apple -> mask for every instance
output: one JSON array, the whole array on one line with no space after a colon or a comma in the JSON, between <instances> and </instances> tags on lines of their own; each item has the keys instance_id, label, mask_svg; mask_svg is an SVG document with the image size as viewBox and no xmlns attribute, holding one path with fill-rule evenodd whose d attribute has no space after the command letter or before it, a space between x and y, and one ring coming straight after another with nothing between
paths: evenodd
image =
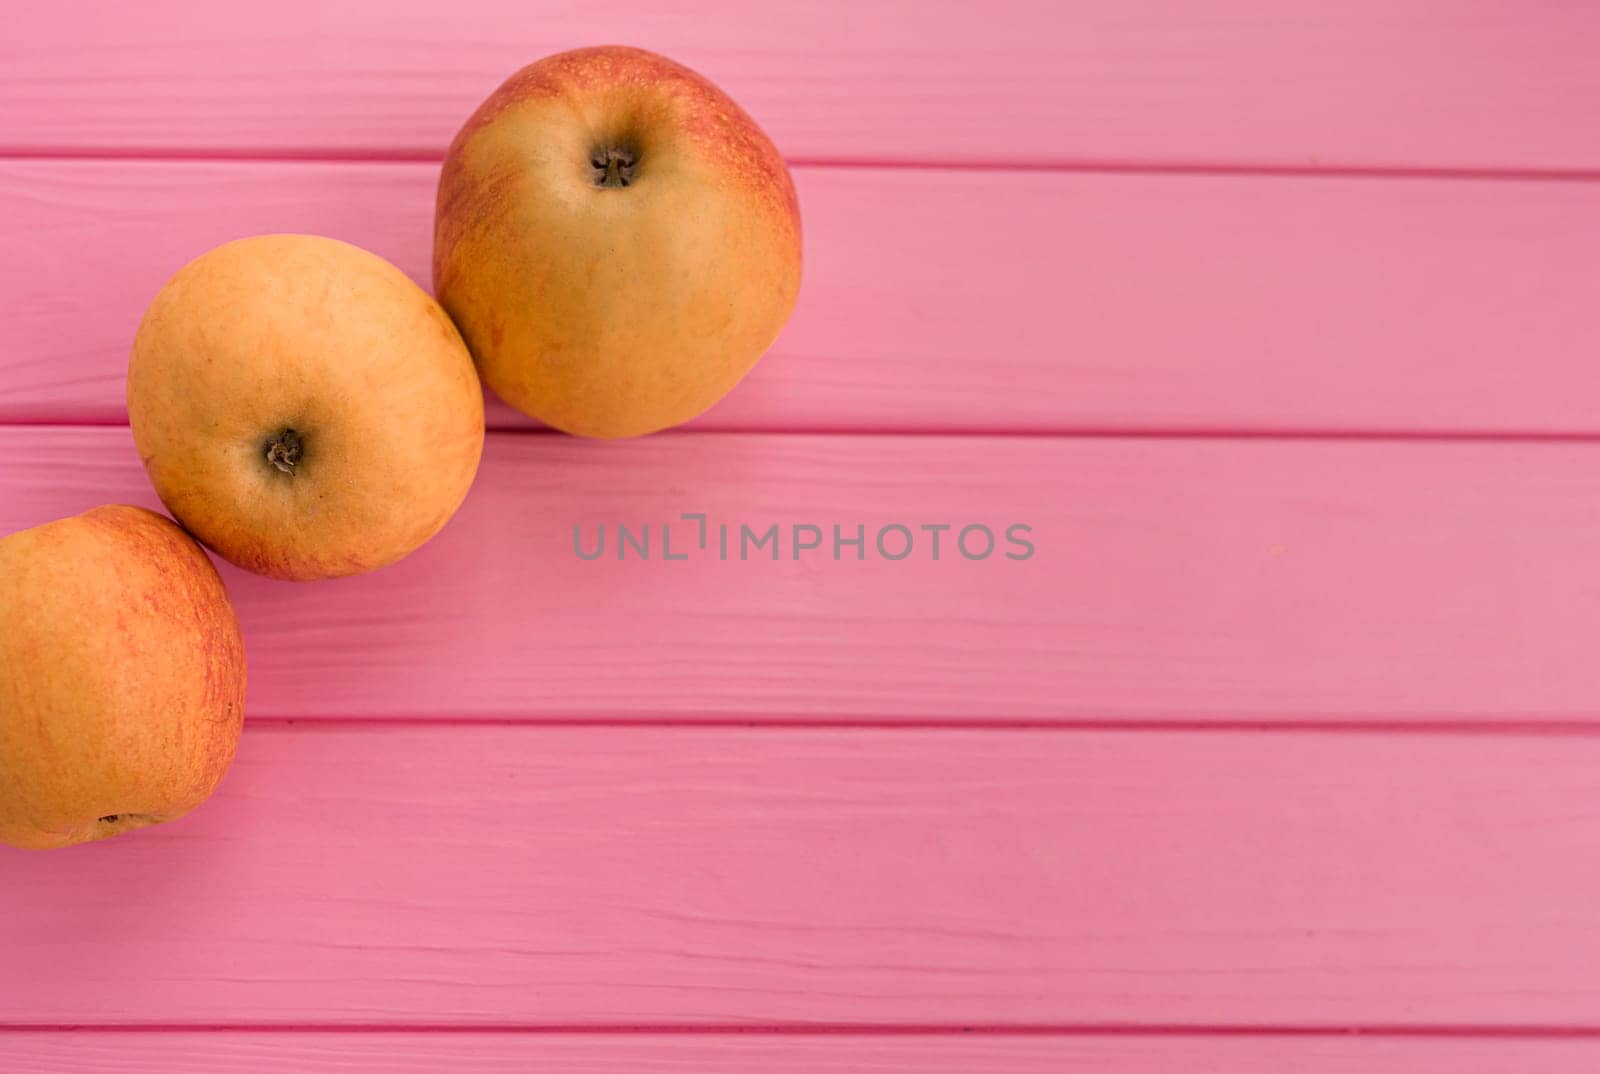
<instances>
[{"instance_id":1,"label":"apple","mask_svg":"<svg viewBox=\"0 0 1600 1074\"><path fill-rule=\"evenodd\" d=\"M270 235L232 241L191 261L162 288L146 312L133 344L127 383L128 409L136 446L162 502L187 529L221 556L251 571L277 578L301 580L358 574L397 562L437 533L461 504L475 476L484 441L483 397L472 360L450 319L433 299L390 263L355 246L316 236Z\"/></svg>"},{"instance_id":2,"label":"apple","mask_svg":"<svg viewBox=\"0 0 1600 1074\"><path fill-rule=\"evenodd\" d=\"M780 154L753 119L711 82L669 59L638 49L612 46L561 53L527 66L495 90L459 131L447 152L437 192L433 273L436 295L458 325L487 385L516 409L570 434L624 438L672 426L700 414L724 396L771 346L795 304L801 277L801 230L796 192Z\"/></svg>"},{"instance_id":3,"label":"apple","mask_svg":"<svg viewBox=\"0 0 1600 1074\"><path fill-rule=\"evenodd\" d=\"M53 848L101 839L184 815L210 796L233 759L242 725L246 675L241 633L223 583L203 550L171 520L137 506L105 506L0 539L0 842L23 848Z\"/></svg>"}]
</instances>

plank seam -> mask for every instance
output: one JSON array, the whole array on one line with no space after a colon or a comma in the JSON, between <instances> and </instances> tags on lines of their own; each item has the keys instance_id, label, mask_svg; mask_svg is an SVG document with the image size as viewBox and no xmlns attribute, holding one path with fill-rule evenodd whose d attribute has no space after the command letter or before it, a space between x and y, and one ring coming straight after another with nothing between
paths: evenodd
<instances>
[{"instance_id":1,"label":"plank seam","mask_svg":"<svg viewBox=\"0 0 1600 1074\"><path fill-rule=\"evenodd\" d=\"M1014 719L978 717L915 719L795 716L753 719L746 717L555 717L402 715L357 716L247 716L251 728L284 730L372 728L389 727L417 729L463 727L644 730L904 731L925 732L952 731L1096 733L1125 732L1133 734L1183 732L1418 735L1549 737L1600 737L1600 720L1485 718L1481 720L1420 718L1345 718L1221 719L1187 718Z\"/></svg>"},{"instance_id":2,"label":"plank seam","mask_svg":"<svg viewBox=\"0 0 1600 1074\"><path fill-rule=\"evenodd\" d=\"M1067 158L1056 160L829 157L786 157L790 167L822 169L1078 173L1181 176L1247 176L1260 177L1582 182L1600 182L1600 168L1509 168L1433 166L1385 164L1287 164L1264 162L1153 161ZM0 146L0 160L53 162L100 161L196 163L258 162L275 163L353 163L436 164L442 161L444 149L336 150L306 147L246 148L225 150L177 147L128 148L85 146Z\"/></svg>"},{"instance_id":3,"label":"plank seam","mask_svg":"<svg viewBox=\"0 0 1600 1074\"><path fill-rule=\"evenodd\" d=\"M1344 1026L1292 1024L1258 1026L1239 1024L1054 1023L985 1024L915 1023L632 1024L628 1023L554 1024L490 1023L234 1023L0 1023L0 1036L10 1033L62 1033L107 1034L137 1033L408 1034L475 1035L512 1034L533 1036L606 1035L853 1037L936 1036L1037 1037L1290 1037L1327 1038L1359 1036L1376 1038L1567 1039L1600 1039L1600 1025L1520 1024L1363 1024Z\"/></svg>"},{"instance_id":4,"label":"plank seam","mask_svg":"<svg viewBox=\"0 0 1600 1074\"><path fill-rule=\"evenodd\" d=\"M667 437L732 436L924 439L1210 441L1414 443L1483 443L1581 445L1600 444L1600 432L1563 431L1444 429L1433 430L1288 428L1172 427L1091 427L1029 428L945 427L910 429L806 426L769 427L737 425L719 425L707 427L689 426L651 434L652 441ZM125 420L34 418L0 419L0 429L41 430L116 429L129 427ZM539 426L503 425L490 421L486 431L497 436L565 436L553 428Z\"/></svg>"}]
</instances>

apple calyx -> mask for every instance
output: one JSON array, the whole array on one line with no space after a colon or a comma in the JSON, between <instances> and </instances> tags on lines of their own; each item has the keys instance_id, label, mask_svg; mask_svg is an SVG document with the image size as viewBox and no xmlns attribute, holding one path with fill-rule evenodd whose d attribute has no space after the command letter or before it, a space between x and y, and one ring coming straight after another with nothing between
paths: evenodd
<instances>
[{"instance_id":1,"label":"apple calyx","mask_svg":"<svg viewBox=\"0 0 1600 1074\"><path fill-rule=\"evenodd\" d=\"M291 428L286 428L267 440L265 447L265 460L278 470L292 476L301 458L303 449L301 437Z\"/></svg>"},{"instance_id":2,"label":"apple calyx","mask_svg":"<svg viewBox=\"0 0 1600 1074\"><path fill-rule=\"evenodd\" d=\"M594 185L599 188L624 188L630 185L633 179L636 165L636 155L629 150L618 147L610 147L595 151L591 156L590 163L594 170Z\"/></svg>"},{"instance_id":3,"label":"apple calyx","mask_svg":"<svg viewBox=\"0 0 1600 1074\"><path fill-rule=\"evenodd\" d=\"M87 833L90 840L106 838L129 831L162 823L165 818L157 814L126 812L97 817L92 833Z\"/></svg>"},{"instance_id":4,"label":"apple calyx","mask_svg":"<svg viewBox=\"0 0 1600 1074\"><path fill-rule=\"evenodd\" d=\"M97 824L109 826L123 826L127 828L135 828L160 823L162 818L154 814L126 812L97 817Z\"/></svg>"}]
</instances>

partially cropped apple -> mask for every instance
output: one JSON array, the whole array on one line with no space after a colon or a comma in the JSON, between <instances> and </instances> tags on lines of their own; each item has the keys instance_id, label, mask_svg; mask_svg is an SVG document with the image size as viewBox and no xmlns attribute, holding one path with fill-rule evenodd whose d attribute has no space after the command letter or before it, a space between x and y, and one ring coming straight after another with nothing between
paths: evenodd
<instances>
[{"instance_id":1,"label":"partially cropped apple","mask_svg":"<svg viewBox=\"0 0 1600 1074\"><path fill-rule=\"evenodd\" d=\"M435 301L394 266L373 254L330 238L272 234L227 243L188 263L154 298L138 331L128 369L127 398L135 443L161 499L184 527L226 559L255 572L283 579L313 579L361 573L394 563L442 529L463 500L475 476L484 441L483 396L473 363L454 325Z\"/></svg>"},{"instance_id":2,"label":"partially cropped apple","mask_svg":"<svg viewBox=\"0 0 1600 1074\"><path fill-rule=\"evenodd\" d=\"M241 634L224 585L203 550L172 521L143 508L110 505L0 539L0 842L23 848L54 848L100 839L182 816L210 796L232 761L242 726L246 672Z\"/></svg>"},{"instance_id":3,"label":"partially cropped apple","mask_svg":"<svg viewBox=\"0 0 1600 1074\"><path fill-rule=\"evenodd\" d=\"M771 346L795 304L801 277L801 228L795 189L779 152L750 116L708 80L671 60L634 48L600 47L553 55L514 74L470 117L447 151L437 195L433 270L436 295L461 330L487 384L513 407L567 432L594 437L630 437L685 422L721 399Z\"/></svg>"}]
</instances>

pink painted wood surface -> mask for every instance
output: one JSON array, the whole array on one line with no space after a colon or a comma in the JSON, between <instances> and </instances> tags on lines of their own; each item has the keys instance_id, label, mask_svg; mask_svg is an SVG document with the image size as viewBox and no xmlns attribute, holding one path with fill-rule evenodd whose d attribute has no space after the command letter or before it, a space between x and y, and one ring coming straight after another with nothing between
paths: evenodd
<instances>
[{"instance_id":1,"label":"pink painted wood surface","mask_svg":"<svg viewBox=\"0 0 1600 1074\"><path fill-rule=\"evenodd\" d=\"M125 350L145 301L174 268L209 245L256 230L323 231L378 250L425 283L435 159L462 117L513 67L554 49L612 38L660 48L704 70L750 107L796 164L809 240L806 293L775 353L692 433L608 446L516 431L492 435L479 487L441 539L384 574L319 586L276 585L228 570L252 654L251 723L238 766L215 801L182 823L53 856L0 850L0 1070L714 1070L1491 1072L1593 1069L1600 995L1600 746L1593 642L1600 624L1600 448L1594 343L1600 323L1600 9L1590 5L1127 1L750 5L410 4L128 5L33 7L0 42L0 460L0 533L115 499L154 504L125 430L121 425ZM661 522L696 509L733 524L1031 523L1033 560L907 559L660 562L578 561L571 528ZM1068 433L1399 434L1392 440L1016 436Z\"/></svg>"},{"instance_id":2,"label":"pink painted wood surface","mask_svg":"<svg viewBox=\"0 0 1600 1074\"><path fill-rule=\"evenodd\" d=\"M492 0L371 6L290 0L250 9L193 0L151 6L101 0L30 9L25 30L0 40L0 148L32 151L87 150L437 155L474 105L509 72L549 51L616 40L662 49L715 78L765 124L785 153L807 159L1240 165L1244 166L1600 170L1600 138L1592 121L1600 93L1600 11L1589 3L1393 3L1388 0L1236 0L1198 5L1181 0L1096 0L1070 5L1033 0L983 4L831 1L775 6L708 0L687 5L542 3Z\"/></svg>"},{"instance_id":3,"label":"pink painted wood surface","mask_svg":"<svg viewBox=\"0 0 1600 1074\"><path fill-rule=\"evenodd\" d=\"M1322 733L494 728L308 725L254 726L219 797L186 820L126 838L49 856L0 849L1 1022L24 1023L686 1025L1221 1025L1593 1027L1600 944L1599 740L1586 736Z\"/></svg>"},{"instance_id":4,"label":"pink painted wood surface","mask_svg":"<svg viewBox=\"0 0 1600 1074\"><path fill-rule=\"evenodd\" d=\"M552 435L494 434L468 502L439 538L399 566L374 575L311 586L282 585L228 570L248 642L253 716L479 716L496 718L817 720L1592 721L1600 710L1592 642L1600 631L1600 444L1543 443L670 435L623 443L586 442ZM125 429L10 428L1 431L0 533L111 501L154 502ZM1032 525L1033 558L965 561L945 533L937 563L921 524L987 524L998 534L1014 522ZM659 526L690 510L735 527L730 562L710 550L684 562L662 562ZM832 524L873 535L890 522L913 528L920 550L905 560L831 558ZM572 550L575 525L591 552L599 524L654 527L651 561L617 561L614 527L603 560L581 562ZM738 561L738 525L783 527L781 558ZM792 523L822 524L828 548L792 559ZM677 522L675 555L697 540L697 524Z\"/></svg>"},{"instance_id":5,"label":"pink painted wood surface","mask_svg":"<svg viewBox=\"0 0 1600 1074\"><path fill-rule=\"evenodd\" d=\"M8 1074L65 1074L113 1069L139 1074L346 1074L367 1069L392 1074L521 1074L543 1070L592 1074L858 1074L1192 1074L1570 1074L1600 1067L1600 1044L1583 1039L1404 1039L1357 1037L1078 1036L898 1035L888 1037L766 1034L734 1035L300 1032L94 1032L24 1031L0 1033L0 1060Z\"/></svg>"},{"instance_id":6,"label":"pink painted wood surface","mask_svg":"<svg viewBox=\"0 0 1600 1074\"><path fill-rule=\"evenodd\" d=\"M996 431L1131 430L1600 432L1600 387L1594 375L1593 339L1600 338L1600 185L1583 183L1080 175L801 168L797 174L807 225L807 277L797 313L776 347L738 389L696 424L700 429ZM293 230L326 233L375 249L427 285L434 165L19 162L0 162L0 283L13 298L0 325L0 420L123 422L126 351L147 301L176 268L208 247L249 232ZM506 407L493 405L492 426L527 424Z\"/></svg>"}]
</instances>

